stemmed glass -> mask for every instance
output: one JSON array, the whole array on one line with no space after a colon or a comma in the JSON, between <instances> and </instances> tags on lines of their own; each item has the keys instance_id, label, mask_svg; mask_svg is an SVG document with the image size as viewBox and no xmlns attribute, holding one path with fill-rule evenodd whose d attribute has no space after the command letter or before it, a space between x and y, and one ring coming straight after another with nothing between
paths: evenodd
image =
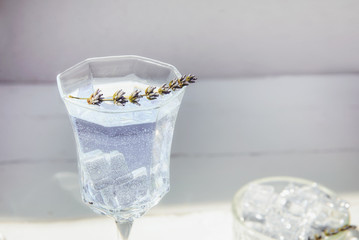
<instances>
[{"instance_id":1,"label":"stemmed glass","mask_svg":"<svg viewBox=\"0 0 359 240\"><path fill-rule=\"evenodd\" d=\"M173 89L170 93L151 101L150 94L140 99L132 98L133 102L119 101L125 92L129 94L134 91L147 93L149 86L170 90L165 84L174 79L178 79L182 76L174 66L147 58L136 56L117 56L88 59L68 69L57 76L58 89L67 109L72 125L76 141L78 154L78 164L83 200L91 209L98 213L113 217L117 224L120 239L127 240L134 220L141 216L160 201L170 188L169 174L170 154L171 145L175 122L184 92L184 88Z\"/></svg>"}]
</instances>

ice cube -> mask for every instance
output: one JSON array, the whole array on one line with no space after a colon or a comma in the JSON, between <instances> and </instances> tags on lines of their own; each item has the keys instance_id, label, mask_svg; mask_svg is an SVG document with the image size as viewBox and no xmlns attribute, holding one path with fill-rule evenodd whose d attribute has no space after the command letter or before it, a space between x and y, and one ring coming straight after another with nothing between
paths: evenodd
<instances>
[{"instance_id":1,"label":"ice cube","mask_svg":"<svg viewBox=\"0 0 359 240\"><path fill-rule=\"evenodd\" d=\"M83 160L85 171L89 176L92 182L95 182L100 180L106 178L108 174L110 171L110 165L106 159L106 155L101 152L101 154L100 155L97 151L96 155L87 155Z\"/></svg>"},{"instance_id":2,"label":"ice cube","mask_svg":"<svg viewBox=\"0 0 359 240\"><path fill-rule=\"evenodd\" d=\"M119 176L119 177L115 179L115 184L116 186L125 184L126 183L133 180L133 175L134 174L130 173L128 174L127 174L123 176Z\"/></svg>"},{"instance_id":3,"label":"ice cube","mask_svg":"<svg viewBox=\"0 0 359 240\"><path fill-rule=\"evenodd\" d=\"M273 207L268 213L266 217L266 232L271 234L270 236L276 239L284 239L282 240L297 239L305 231L307 223L305 218L298 217L287 212L277 206L273 206Z\"/></svg>"},{"instance_id":4,"label":"ice cube","mask_svg":"<svg viewBox=\"0 0 359 240\"><path fill-rule=\"evenodd\" d=\"M94 189L99 190L106 188L109 186L113 186L115 181L113 181L115 180L109 177L105 177L107 178L103 178L99 180L95 181L92 182Z\"/></svg>"},{"instance_id":5,"label":"ice cube","mask_svg":"<svg viewBox=\"0 0 359 240\"><path fill-rule=\"evenodd\" d=\"M139 202L140 200L146 196L149 190L149 187L150 179L148 179L146 168L143 167L133 171L134 180L132 188L133 188L136 193L136 197Z\"/></svg>"},{"instance_id":6,"label":"ice cube","mask_svg":"<svg viewBox=\"0 0 359 240\"><path fill-rule=\"evenodd\" d=\"M349 217L349 204L343 200L327 198L321 198L313 208L312 211L316 211L317 214L315 219L313 222L313 228L317 229L338 228L346 224Z\"/></svg>"},{"instance_id":7,"label":"ice cube","mask_svg":"<svg viewBox=\"0 0 359 240\"><path fill-rule=\"evenodd\" d=\"M116 197L114 189L116 188L112 185L105 188L100 190L100 191L103 201L107 207L111 209L115 209L119 208L119 204Z\"/></svg>"},{"instance_id":8,"label":"ice cube","mask_svg":"<svg viewBox=\"0 0 359 240\"><path fill-rule=\"evenodd\" d=\"M94 188L94 189L99 190L103 189L115 184L115 180L122 176L126 175L129 171L123 154L117 151L113 151L109 153L104 153L98 150L96 150L89 153L83 155L84 168L86 173L87 173L88 177Z\"/></svg>"},{"instance_id":9,"label":"ice cube","mask_svg":"<svg viewBox=\"0 0 359 240\"><path fill-rule=\"evenodd\" d=\"M147 194L149 190L149 181L146 167L142 167L130 172L123 154L117 151L112 151L109 153L104 153L98 150L81 155L82 159L84 174L91 187L91 194L96 197L96 203L107 205L110 209L115 209L128 207L136 202L141 201Z\"/></svg>"},{"instance_id":10,"label":"ice cube","mask_svg":"<svg viewBox=\"0 0 359 240\"><path fill-rule=\"evenodd\" d=\"M280 200L283 205L283 211L291 214L295 216L305 216L308 212L312 206L317 200L319 196L319 192L316 186L304 186L300 187L293 184L291 184L284 188L284 189L279 195Z\"/></svg>"},{"instance_id":11,"label":"ice cube","mask_svg":"<svg viewBox=\"0 0 359 240\"><path fill-rule=\"evenodd\" d=\"M125 175L129 173L129 169L126 162L125 158L123 154L117 151L113 151L109 153L110 162L111 170L112 171L111 174L112 178L116 179L117 178L120 176L121 176Z\"/></svg>"},{"instance_id":12,"label":"ice cube","mask_svg":"<svg viewBox=\"0 0 359 240\"><path fill-rule=\"evenodd\" d=\"M140 167L142 168L137 169L132 172L133 178L136 179L143 176L147 176L147 171L145 167Z\"/></svg>"},{"instance_id":13,"label":"ice cube","mask_svg":"<svg viewBox=\"0 0 359 240\"><path fill-rule=\"evenodd\" d=\"M246 221L250 221L263 222L265 221L265 217L269 210L272 203L277 197L274 190L274 186L254 184L249 186L247 191L244 196L242 201L243 217Z\"/></svg>"},{"instance_id":14,"label":"ice cube","mask_svg":"<svg viewBox=\"0 0 359 240\"><path fill-rule=\"evenodd\" d=\"M115 193L117 201L122 207L126 207L130 205L140 201L146 196L149 189L149 180L147 176L147 171L145 167L140 168L135 170L131 173L131 177L130 180L127 176L116 180Z\"/></svg>"}]
</instances>

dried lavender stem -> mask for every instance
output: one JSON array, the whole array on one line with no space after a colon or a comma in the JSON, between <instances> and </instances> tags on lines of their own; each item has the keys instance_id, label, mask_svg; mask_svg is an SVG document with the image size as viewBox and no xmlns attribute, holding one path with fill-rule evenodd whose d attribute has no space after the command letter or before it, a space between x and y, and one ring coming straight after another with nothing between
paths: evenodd
<instances>
[{"instance_id":1,"label":"dried lavender stem","mask_svg":"<svg viewBox=\"0 0 359 240\"><path fill-rule=\"evenodd\" d=\"M86 100L88 98L83 98L77 97L70 95L69 94L69 98L79 99L82 100Z\"/></svg>"},{"instance_id":2,"label":"dried lavender stem","mask_svg":"<svg viewBox=\"0 0 359 240\"><path fill-rule=\"evenodd\" d=\"M172 91L177 91L175 90L180 89L189 85L189 83L194 83L198 79L194 75L188 74L190 75L184 75L180 78L172 80L168 84L164 84L160 87L159 87L157 91L154 91L156 87L152 86L148 86L144 91L142 88L138 88L128 96L124 96L125 92L124 93L122 89L117 91L112 98L104 98L102 93L100 89L98 89L88 98L82 98L69 95L69 98L71 98L83 100L87 100L88 104L99 105L104 101L113 101L115 104L124 106L127 101L140 106L139 99L145 97L149 100L153 100L157 99L160 95L164 95L168 94ZM145 92L145 94L140 94L141 90Z\"/></svg>"},{"instance_id":3,"label":"dried lavender stem","mask_svg":"<svg viewBox=\"0 0 359 240\"><path fill-rule=\"evenodd\" d=\"M70 95L69 94L69 98L71 98L83 100L87 100L87 98L83 98L77 97ZM102 99L102 101L113 101L113 99Z\"/></svg>"},{"instance_id":4,"label":"dried lavender stem","mask_svg":"<svg viewBox=\"0 0 359 240\"><path fill-rule=\"evenodd\" d=\"M83 100L87 100L87 98L83 98L77 97L70 95L67 97L71 98ZM113 101L113 99L102 99L102 101ZM123 96L127 99L130 97L128 96ZM141 96L143 97L147 95L143 94Z\"/></svg>"}]
</instances>

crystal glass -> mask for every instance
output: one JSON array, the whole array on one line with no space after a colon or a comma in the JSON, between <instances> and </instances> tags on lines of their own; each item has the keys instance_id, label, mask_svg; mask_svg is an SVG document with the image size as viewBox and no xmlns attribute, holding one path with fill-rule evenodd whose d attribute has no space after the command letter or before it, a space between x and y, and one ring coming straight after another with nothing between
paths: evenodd
<instances>
[{"instance_id":1,"label":"crystal glass","mask_svg":"<svg viewBox=\"0 0 359 240\"><path fill-rule=\"evenodd\" d=\"M136 89L145 92L146 87L151 86L159 87L170 81L182 77L174 66L154 60L137 56L114 56L88 59L68 69L57 76L58 87L70 117L77 145L78 155L78 165L81 184L83 201L93 210L98 213L113 217L117 224L120 238L127 240L133 221L141 216L160 201L170 188L169 170L171 145L175 122L184 92L184 87L151 101L144 98L140 100L140 106L129 102L124 106L119 106L110 101L102 102L100 106L87 104L86 100L70 98L69 95L76 96L80 98L87 98L97 89L101 89L103 95L112 97L115 91L121 89L129 94Z\"/></svg>"},{"instance_id":2,"label":"crystal glass","mask_svg":"<svg viewBox=\"0 0 359 240\"><path fill-rule=\"evenodd\" d=\"M289 177L274 177L270 178L266 178L257 180L250 183L241 188L234 196L232 204L233 226L234 239L237 240L277 240L276 239L269 237L261 232L259 232L260 226L255 226L253 222L250 225L244 218L244 212L248 210L249 206L244 203L249 189L259 185L264 186L269 186L277 193L281 192L289 184L293 184L303 186L314 186L331 199L337 199L337 195L332 191L325 187L310 181L302 179ZM330 237L324 238L327 240L359 240L357 231L352 230L339 233ZM271 198L269 194L264 191L254 196L253 201L257 201L268 206L268 199ZM290 226L286 226L287 222L280 221L275 225L281 228L288 227L289 231L293 231ZM349 224L350 218L348 213L343 219L343 224ZM263 216L255 215L256 221L260 223ZM299 207L294 205L290 206L295 210L299 211ZM284 213L283 208L279 210L283 215ZM290 240L292 239L286 238L286 240ZM267 214L264 219L268 216ZM293 208L297 207L297 209Z\"/></svg>"}]
</instances>

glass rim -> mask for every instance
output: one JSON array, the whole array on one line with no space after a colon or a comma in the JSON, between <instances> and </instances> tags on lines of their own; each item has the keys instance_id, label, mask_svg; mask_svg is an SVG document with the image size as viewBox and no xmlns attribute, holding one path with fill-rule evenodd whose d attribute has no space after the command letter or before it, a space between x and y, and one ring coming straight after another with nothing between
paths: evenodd
<instances>
[{"instance_id":1,"label":"glass rim","mask_svg":"<svg viewBox=\"0 0 359 240\"><path fill-rule=\"evenodd\" d=\"M243 195L250 185L254 184L258 184L276 181L283 181L294 182L304 184L306 185L317 184L318 188L331 196L335 196L336 197L338 196L335 192L324 186L314 181L309 180L301 178L286 176L274 176L276 177L271 177L261 178L250 182L241 187L235 194L232 200L231 208L232 212L232 215L234 219L240 226L242 228L246 229L246 231L249 231L255 234L259 237L264 240L276 240L260 232L245 225L243 220L239 215L236 209L237 203L239 198L243 196ZM350 222L350 213L349 215L348 222Z\"/></svg>"},{"instance_id":2,"label":"glass rim","mask_svg":"<svg viewBox=\"0 0 359 240\"><path fill-rule=\"evenodd\" d=\"M109 56L88 58L78 63L58 74L56 78L57 80L57 84L60 95L63 101L72 104L76 105L79 107L87 109L93 111L109 113L115 113L113 114L119 113L138 112L156 109L158 109L166 105L185 91L185 88L177 89L176 91L172 91L172 95L166 100L152 106L148 106L144 107L139 105L138 108L134 108L126 109L122 106L119 106L117 110L107 109L101 109L96 106L90 104L86 105L80 103L74 99L69 98L63 91L61 85L61 79L62 75L72 70L77 68L81 65L100 60L103 61L114 59L133 59L145 61L159 65L170 69L173 71L177 78L179 78L182 76L175 66L170 64L149 58L136 55L120 55L116 56Z\"/></svg>"}]
</instances>

